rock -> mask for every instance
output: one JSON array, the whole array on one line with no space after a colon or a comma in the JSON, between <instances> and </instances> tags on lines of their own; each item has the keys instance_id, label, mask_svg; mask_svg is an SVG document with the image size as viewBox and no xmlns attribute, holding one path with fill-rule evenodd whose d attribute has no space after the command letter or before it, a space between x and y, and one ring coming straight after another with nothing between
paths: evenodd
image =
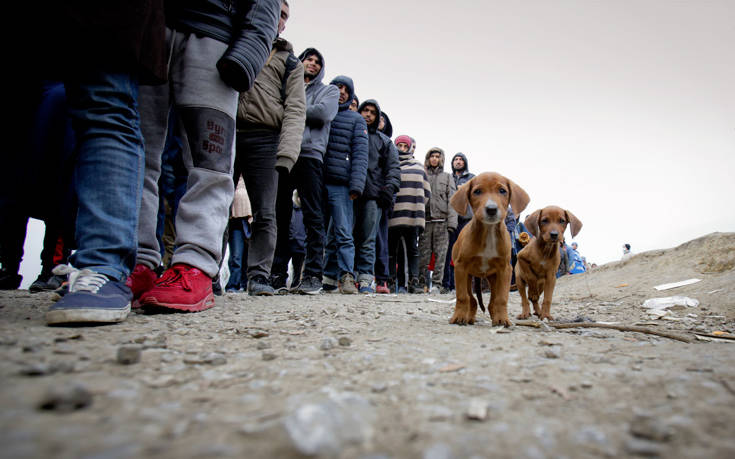
<instances>
[{"instance_id":1,"label":"rock","mask_svg":"<svg viewBox=\"0 0 735 459\"><path fill-rule=\"evenodd\" d=\"M183 359L184 363L189 364L201 364L222 365L226 363L226 358L221 354L213 352L207 353L206 352L198 355L188 355Z\"/></svg>"},{"instance_id":2,"label":"rock","mask_svg":"<svg viewBox=\"0 0 735 459\"><path fill-rule=\"evenodd\" d=\"M126 365L134 364L140 362L142 353L142 345L123 345L118 348L117 353L117 362L121 364Z\"/></svg>"},{"instance_id":3,"label":"rock","mask_svg":"<svg viewBox=\"0 0 735 459\"><path fill-rule=\"evenodd\" d=\"M345 447L352 445L360 446L369 443L372 439L374 433L373 424L376 416L374 410L368 401L359 395L350 393L336 393L332 392L325 398L321 396L295 396L289 402L292 407L289 414L283 420L284 426L294 447L301 453L307 455L332 456L339 456Z\"/></svg>"},{"instance_id":4,"label":"rock","mask_svg":"<svg viewBox=\"0 0 735 459\"><path fill-rule=\"evenodd\" d=\"M92 404L92 394L83 384L74 382L73 383L63 384L53 386L45 393L38 405L38 409L62 412L69 412L85 408Z\"/></svg>"},{"instance_id":5,"label":"rock","mask_svg":"<svg viewBox=\"0 0 735 459\"><path fill-rule=\"evenodd\" d=\"M266 341L258 341L256 347L256 349L261 350L268 349L272 346Z\"/></svg>"},{"instance_id":6,"label":"rock","mask_svg":"<svg viewBox=\"0 0 735 459\"><path fill-rule=\"evenodd\" d=\"M666 424L658 417L650 415L646 415L638 414L633 420L630 425L630 433L637 437L658 442L665 442L670 440L674 433L672 428Z\"/></svg>"},{"instance_id":7,"label":"rock","mask_svg":"<svg viewBox=\"0 0 735 459\"><path fill-rule=\"evenodd\" d=\"M345 336L343 336L338 339L338 344L341 346L346 347L350 346L352 342L350 338Z\"/></svg>"},{"instance_id":8,"label":"rock","mask_svg":"<svg viewBox=\"0 0 735 459\"><path fill-rule=\"evenodd\" d=\"M277 357L277 355L271 352L263 352L262 356L262 360L267 361L275 360Z\"/></svg>"},{"instance_id":9,"label":"rock","mask_svg":"<svg viewBox=\"0 0 735 459\"><path fill-rule=\"evenodd\" d=\"M553 345L555 346L550 346L549 348L544 351L544 355L546 358L553 359L557 359L561 357L561 348L558 346Z\"/></svg>"},{"instance_id":10,"label":"rock","mask_svg":"<svg viewBox=\"0 0 735 459\"><path fill-rule=\"evenodd\" d=\"M474 398L470 400L466 415L467 418L471 420L483 421L487 419L488 413L488 405L486 401L478 398Z\"/></svg>"},{"instance_id":11,"label":"rock","mask_svg":"<svg viewBox=\"0 0 735 459\"><path fill-rule=\"evenodd\" d=\"M337 344L337 340L331 337L327 337L322 340L319 347L320 350L330 350L334 348Z\"/></svg>"}]
</instances>

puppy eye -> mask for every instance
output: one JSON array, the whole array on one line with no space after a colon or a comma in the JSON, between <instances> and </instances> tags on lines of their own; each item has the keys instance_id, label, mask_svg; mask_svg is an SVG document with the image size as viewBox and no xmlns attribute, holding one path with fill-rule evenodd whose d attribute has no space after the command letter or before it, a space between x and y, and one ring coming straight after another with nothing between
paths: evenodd
<instances>
[{"instance_id":1,"label":"puppy eye","mask_svg":"<svg viewBox=\"0 0 735 459\"><path fill-rule=\"evenodd\" d=\"M477 188L473 190L473 194L476 195L480 195L484 192L483 191L481 188Z\"/></svg>"},{"instance_id":2,"label":"puppy eye","mask_svg":"<svg viewBox=\"0 0 735 459\"><path fill-rule=\"evenodd\" d=\"M548 224L549 222L548 218L543 218L541 221L542 224Z\"/></svg>"},{"instance_id":3,"label":"puppy eye","mask_svg":"<svg viewBox=\"0 0 735 459\"><path fill-rule=\"evenodd\" d=\"M501 188L500 187L499 192L501 195L505 195L507 192L507 190L503 188Z\"/></svg>"},{"instance_id":4,"label":"puppy eye","mask_svg":"<svg viewBox=\"0 0 735 459\"><path fill-rule=\"evenodd\" d=\"M566 223L564 219L559 219L559 224L564 224Z\"/></svg>"}]
</instances>

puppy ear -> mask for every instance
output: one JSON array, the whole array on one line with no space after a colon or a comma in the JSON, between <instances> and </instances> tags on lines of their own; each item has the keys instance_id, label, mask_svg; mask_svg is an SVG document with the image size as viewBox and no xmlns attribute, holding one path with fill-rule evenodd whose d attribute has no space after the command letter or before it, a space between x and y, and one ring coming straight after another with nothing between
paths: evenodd
<instances>
[{"instance_id":1,"label":"puppy ear","mask_svg":"<svg viewBox=\"0 0 735 459\"><path fill-rule=\"evenodd\" d=\"M524 224L527 230L535 237L539 234L540 230L539 231L538 221L540 220L541 210L539 209L534 212L526 217Z\"/></svg>"},{"instance_id":2,"label":"puppy ear","mask_svg":"<svg viewBox=\"0 0 735 459\"><path fill-rule=\"evenodd\" d=\"M526 208L529 202L530 202L530 198L526 191L510 179L506 179L511 190L511 196L510 203L513 211L516 215L520 215Z\"/></svg>"},{"instance_id":3,"label":"puppy ear","mask_svg":"<svg viewBox=\"0 0 735 459\"><path fill-rule=\"evenodd\" d=\"M469 195L474 178L460 186L450 199L450 204L459 215L463 216L467 216L467 213L469 201Z\"/></svg>"},{"instance_id":4,"label":"puppy ear","mask_svg":"<svg viewBox=\"0 0 735 459\"><path fill-rule=\"evenodd\" d=\"M579 233L583 225L581 221L573 214L569 210L565 210L566 217L570 224L570 230L573 239Z\"/></svg>"}]
</instances>

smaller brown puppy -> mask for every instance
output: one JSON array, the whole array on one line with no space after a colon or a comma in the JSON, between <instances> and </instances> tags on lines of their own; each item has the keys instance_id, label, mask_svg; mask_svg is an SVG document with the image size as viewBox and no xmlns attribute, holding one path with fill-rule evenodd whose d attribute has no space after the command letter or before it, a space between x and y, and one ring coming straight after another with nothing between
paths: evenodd
<instances>
[{"instance_id":1,"label":"smaller brown puppy","mask_svg":"<svg viewBox=\"0 0 735 459\"><path fill-rule=\"evenodd\" d=\"M524 224L534 237L529 244L518 253L515 271L516 281L522 302L522 312L517 318L524 319L530 317L529 298L533 304L534 312L541 320L545 318L551 321L550 308L556 281L556 274L560 261L560 245L564 240L563 236L568 224L571 225L572 238L576 236L582 228L582 222L569 211L556 206L549 206L531 213L525 220ZM540 310L538 300L543 291L543 298L542 307Z\"/></svg>"},{"instance_id":2,"label":"smaller brown puppy","mask_svg":"<svg viewBox=\"0 0 735 459\"><path fill-rule=\"evenodd\" d=\"M453 246L452 257L455 268L456 298L455 312L448 323L461 325L474 323L478 305L472 294L472 277L488 279L491 291L489 308L492 324L510 326L507 310L507 306L512 270L510 263L511 253L511 244L510 237L504 222L509 204L515 213L520 214L526 207L530 199L527 193L511 180L497 173L487 172L478 175L460 187L449 202L460 215L465 215L469 203L473 213L471 221L462 230Z\"/></svg>"}]
</instances>

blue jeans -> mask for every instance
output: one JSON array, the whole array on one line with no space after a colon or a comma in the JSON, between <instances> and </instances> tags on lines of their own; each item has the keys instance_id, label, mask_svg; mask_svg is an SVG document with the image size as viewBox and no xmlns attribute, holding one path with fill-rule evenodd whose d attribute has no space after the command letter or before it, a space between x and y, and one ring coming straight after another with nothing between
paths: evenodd
<instances>
[{"instance_id":1,"label":"blue jeans","mask_svg":"<svg viewBox=\"0 0 735 459\"><path fill-rule=\"evenodd\" d=\"M325 188L326 192L326 205L325 214L328 221L327 237L325 249L325 257L324 274L333 279L340 279L343 274L352 274L354 269L355 247L352 234L353 222L353 203L350 197L348 186L326 184Z\"/></svg>"},{"instance_id":2,"label":"blue jeans","mask_svg":"<svg viewBox=\"0 0 735 459\"><path fill-rule=\"evenodd\" d=\"M380 211L375 200L359 200L355 206L355 222L353 234L355 245L355 269L358 281L362 280L370 282L374 279L374 271L376 241L376 237L380 215Z\"/></svg>"},{"instance_id":3,"label":"blue jeans","mask_svg":"<svg viewBox=\"0 0 735 459\"><path fill-rule=\"evenodd\" d=\"M246 232L248 224L246 218L231 218L229 224L229 247L230 253L228 263L228 267L230 271L230 276L227 284L225 290L233 289L238 290L247 286L247 268L248 246L249 231Z\"/></svg>"},{"instance_id":4,"label":"blue jeans","mask_svg":"<svg viewBox=\"0 0 735 459\"><path fill-rule=\"evenodd\" d=\"M138 210L141 198L144 161L144 153L137 102L138 92L138 79L130 74L97 73L88 75L71 81L65 81L69 110L77 140L77 154L75 172L75 187L78 198L78 212L76 222L77 251L71 257L72 264L78 268L88 268L120 281L125 280L132 270L136 261Z\"/></svg>"}]
</instances>

